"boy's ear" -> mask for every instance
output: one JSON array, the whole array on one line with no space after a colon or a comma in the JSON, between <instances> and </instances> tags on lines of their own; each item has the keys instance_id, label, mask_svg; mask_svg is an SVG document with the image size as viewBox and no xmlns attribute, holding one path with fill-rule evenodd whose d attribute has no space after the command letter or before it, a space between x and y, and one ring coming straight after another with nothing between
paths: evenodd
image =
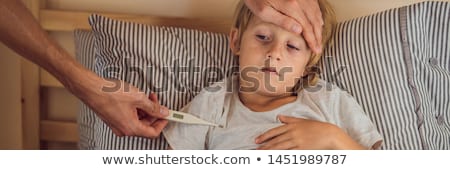
<instances>
[{"instance_id":1,"label":"boy's ear","mask_svg":"<svg viewBox=\"0 0 450 170\"><path fill-rule=\"evenodd\" d=\"M230 39L229 44L230 48L234 55L238 56L240 52L240 46L239 41L240 43L239 36L239 32L237 28L232 28L229 34L229 41Z\"/></svg>"}]
</instances>

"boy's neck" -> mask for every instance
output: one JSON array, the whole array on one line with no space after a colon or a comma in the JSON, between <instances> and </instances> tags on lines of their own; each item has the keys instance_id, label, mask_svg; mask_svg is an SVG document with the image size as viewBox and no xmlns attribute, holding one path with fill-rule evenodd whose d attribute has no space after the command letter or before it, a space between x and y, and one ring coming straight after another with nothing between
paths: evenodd
<instances>
[{"instance_id":1,"label":"boy's neck","mask_svg":"<svg viewBox=\"0 0 450 170\"><path fill-rule=\"evenodd\" d=\"M294 96L290 94L283 95L277 96L265 96L255 93L245 93L239 92L239 98L244 105L251 110L257 112L261 112L270 111L282 106L286 104L294 102L297 98L297 96Z\"/></svg>"}]
</instances>

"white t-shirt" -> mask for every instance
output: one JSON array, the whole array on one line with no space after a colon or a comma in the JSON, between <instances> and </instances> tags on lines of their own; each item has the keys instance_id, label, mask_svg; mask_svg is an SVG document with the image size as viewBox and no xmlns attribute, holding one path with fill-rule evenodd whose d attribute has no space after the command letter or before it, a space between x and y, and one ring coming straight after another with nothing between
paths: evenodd
<instances>
[{"instance_id":1,"label":"white t-shirt","mask_svg":"<svg viewBox=\"0 0 450 170\"><path fill-rule=\"evenodd\" d=\"M233 76L204 89L186 106L181 110L198 117L224 126L223 128L201 125L184 124L171 121L163 131L163 133L169 144L174 149L191 149L195 150L206 149L218 149L222 150L241 149L255 149L259 146L255 142L255 138L270 129L283 125L277 118L277 115L284 115L326 122L336 125L341 128L351 137L356 141L367 148L371 148L375 143L382 140L381 136L377 131L375 127L359 105L349 94L330 84L322 80L319 80L317 86L305 89L298 93L296 101L283 105L276 109L265 112L256 112L252 111L242 104L238 96L238 84L237 77Z\"/></svg>"}]
</instances>

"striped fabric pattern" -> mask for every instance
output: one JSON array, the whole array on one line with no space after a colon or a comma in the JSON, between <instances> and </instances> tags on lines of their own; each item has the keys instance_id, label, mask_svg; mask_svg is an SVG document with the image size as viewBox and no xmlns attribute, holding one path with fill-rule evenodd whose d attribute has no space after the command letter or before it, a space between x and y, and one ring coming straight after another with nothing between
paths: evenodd
<instances>
[{"instance_id":1,"label":"striped fabric pattern","mask_svg":"<svg viewBox=\"0 0 450 170\"><path fill-rule=\"evenodd\" d=\"M96 118L94 113L88 106L81 102L80 103L77 119L77 123L79 128L79 149L95 149L95 144L94 127ZM75 30L74 32L75 52L75 56L78 62L88 69L94 72L95 62L94 39L93 35L91 31Z\"/></svg>"},{"instance_id":2,"label":"striped fabric pattern","mask_svg":"<svg viewBox=\"0 0 450 170\"><path fill-rule=\"evenodd\" d=\"M156 93L161 104L166 106L170 109L179 109L190 101L202 88L220 80L231 73L231 69L235 62L234 58L228 47L228 40L226 35L182 28L168 27L157 27L114 20L95 14L89 18L95 37L96 72L103 77L123 80L133 85L148 94L152 92ZM95 149L165 149L168 145L162 136L156 139L148 139L137 137L118 137L114 135L107 125L97 118L94 134L96 138Z\"/></svg>"},{"instance_id":3,"label":"striped fabric pattern","mask_svg":"<svg viewBox=\"0 0 450 170\"><path fill-rule=\"evenodd\" d=\"M410 83L418 97L417 100L419 104L416 104L416 111L419 117L419 126L423 143L423 149L450 149L450 71L449 67L450 61L450 2L423 2L403 9L407 18L406 27L406 36L405 43L409 44L406 53L411 54L409 63L412 65L411 72L409 79Z\"/></svg>"},{"instance_id":4,"label":"striped fabric pattern","mask_svg":"<svg viewBox=\"0 0 450 170\"><path fill-rule=\"evenodd\" d=\"M449 77L448 62L450 57L448 40L449 32L449 8L447 2L426 2L389 10L367 16L346 21L339 24L331 46L326 49L322 62L323 72L323 78L346 90L355 97L375 124L385 139L382 149L450 149L449 105ZM432 61L435 65L431 66Z\"/></svg>"},{"instance_id":5,"label":"striped fabric pattern","mask_svg":"<svg viewBox=\"0 0 450 170\"><path fill-rule=\"evenodd\" d=\"M351 93L361 105L384 137L384 143L381 149L450 149L450 71L450 20L450 6L448 2L425 2L385 11L368 16L341 22L333 38L333 45L325 50L322 62L323 72L322 77ZM178 109L188 102L201 88L230 74L229 69L234 63L225 35L209 33L179 28L163 27L154 27L112 20L96 15L90 17L99 50L94 54L98 59L93 66L92 33L76 33L77 56L80 61L104 77L122 79L134 85L147 93L156 91L161 103L173 109ZM80 147L88 149L164 149L167 144L163 138L150 140L136 137L116 137L103 122L86 107L81 107L79 120L81 135ZM201 71L197 73L199 69L192 66L199 66Z\"/></svg>"}]
</instances>

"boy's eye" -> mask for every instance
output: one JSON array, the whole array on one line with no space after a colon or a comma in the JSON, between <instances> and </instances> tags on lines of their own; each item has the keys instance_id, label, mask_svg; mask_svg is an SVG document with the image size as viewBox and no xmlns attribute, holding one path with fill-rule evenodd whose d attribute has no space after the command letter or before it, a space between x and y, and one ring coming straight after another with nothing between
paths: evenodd
<instances>
[{"instance_id":1,"label":"boy's eye","mask_svg":"<svg viewBox=\"0 0 450 170\"><path fill-rule=\"evenodd\" d=\"M293 45L289 44L287 44L287 47L291 49L293 49L299 51L300 49Z\"/></svg>"},{"instance_id":2,"label":"boy's eye","mask_svg":"<svg viewBox=\"0 0 450 170\"><path fill-rule=\"evenodd\" d=\"M256 35L257 38L264 41L268 41L269 39L269 37L264 35Z\"/></svg>"}]
</instances>

